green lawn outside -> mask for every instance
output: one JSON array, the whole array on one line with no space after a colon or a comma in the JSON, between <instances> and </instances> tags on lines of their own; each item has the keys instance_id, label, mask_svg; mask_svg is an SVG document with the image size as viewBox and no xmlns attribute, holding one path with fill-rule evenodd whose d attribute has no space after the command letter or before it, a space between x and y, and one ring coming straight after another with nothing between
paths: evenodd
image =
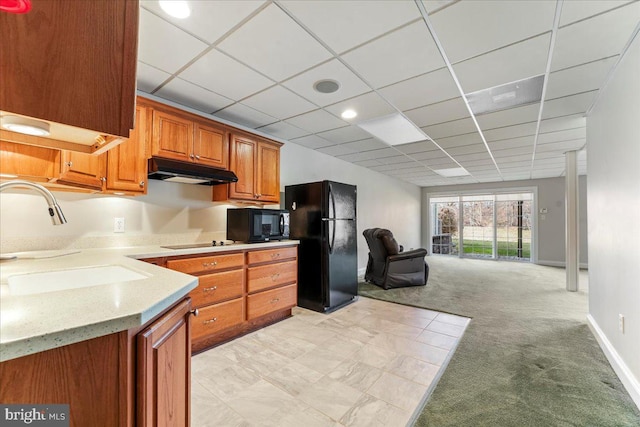
<instances>
[{"instance_id":1,"label":"green lawn outside","mask_svg":"<svg viewBox=\"0 0 640 427\"><path fill-rule=\"evenodd\" d=\"M464 240L464 253L467 254L485 255L492 256L492 241L474 240ZM517 242L498 241L498 257L514 256L513 257L517 256ZM530 258L530 242L523 242L522 258ZM456 247L458 246L458 240L454 240L453 242Z\"/></svg>"}]
</instances>

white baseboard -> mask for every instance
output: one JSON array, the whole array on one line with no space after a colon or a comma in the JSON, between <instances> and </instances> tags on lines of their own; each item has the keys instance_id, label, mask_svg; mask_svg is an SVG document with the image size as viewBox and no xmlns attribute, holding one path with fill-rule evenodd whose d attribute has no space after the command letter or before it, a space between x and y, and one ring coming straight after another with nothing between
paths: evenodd
<instances>
[{"instance_id":1,"label":"white baseboard","mask_svg":"<svg viewBox=\"0 0 640 427\"><path fill-rule=\"evenodd\" d=\"M367 267L358 269L357 274L358 274L358 278L364 280L364 276L366 272L366 268Z\"/></svg>"},{"instance_id":2,"label":"white baseboard","mask_svg":"<svg viewBox=\"0 0 640 427\"><path fill-rule=\"evenodd\" d=\"M617 352L604 333L600 328L594 318L589 314L587 316L588 324L591 330L603 351L609 362L618 376L637 407L640 409L640 382L634 376Z\"/></svg>"},{"instance_id":3,"label":"white baseboard","mask_svg":"<svg viewBox=\"0 0 640 427\"><path fill-rule=\"evenodd\" d=\"M539 265L549 266L556 267L560 267L565 268L567 264L563 261L557 261L541 260L537 260L536 264ZM588 264L586 263L580 263L579 266L580 269L588 269Z\"/></svg>"}]
</instances>

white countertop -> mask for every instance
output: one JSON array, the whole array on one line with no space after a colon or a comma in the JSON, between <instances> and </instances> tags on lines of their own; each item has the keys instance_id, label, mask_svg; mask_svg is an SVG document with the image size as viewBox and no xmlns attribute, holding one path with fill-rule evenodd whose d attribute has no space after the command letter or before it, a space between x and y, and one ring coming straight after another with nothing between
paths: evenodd
<instances>
[{"instance_id":1,"label":"white countertop","mask_svg":"<svg viewBox=\"0 0 640 427\"><path fill-rule=\"evenodd\" d=\"M196 277L149 264L137 259L182 255L205 254L215 252L250 249L265 249L298 244L298 241L289 241L249 244L238 244L212 247L175 250L152 246L120 248L44 251L18 253L19 259L0 262L0 362L136 327L143 325L181 299L197 286L198 281ZM105 265L118 265L137 272L147 277L137 280L99 285L76 289L46 292L28 295L12 295L7 283L10 276ZM43 282L43 291L47 288Z\"/></svg>"}]
</instances>

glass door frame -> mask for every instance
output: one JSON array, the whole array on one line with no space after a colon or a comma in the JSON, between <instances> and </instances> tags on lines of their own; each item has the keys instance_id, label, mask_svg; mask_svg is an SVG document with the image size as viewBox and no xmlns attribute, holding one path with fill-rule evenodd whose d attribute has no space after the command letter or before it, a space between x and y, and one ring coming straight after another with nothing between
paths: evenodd
<instances>
[{"instance_id":1,"label":"glass door frame","mask_svg":"<svg viewBox=\"0 0 640 427\"><path fill-rule=\"evenodd\" d=\"M433 220L431 210L431 199L442 197L457 197L459 206L458 222L459 238L459 246L458 257L464 258L463 243L464 208L462 210L463 196L485 195L490 196L494 196L503 194L524 193L532 193L533 196L531 212L532 211L531 236L532 240L530 258L528 262L537 263L538 257L538 198L537 187L533 187L526 187L498 188L479 190L464 190L428 193L426 195L426 216L423 223L427 229L426 238L427 240L423 246L427 249L429 255L433 255L431 246L433 231L431 226ZM497 241L496 210L494 205L494 220L493 235L494 241L493 256L490 258L482 258L489 260L500 260L497 256Z\"/></svg>"}]
</instances>

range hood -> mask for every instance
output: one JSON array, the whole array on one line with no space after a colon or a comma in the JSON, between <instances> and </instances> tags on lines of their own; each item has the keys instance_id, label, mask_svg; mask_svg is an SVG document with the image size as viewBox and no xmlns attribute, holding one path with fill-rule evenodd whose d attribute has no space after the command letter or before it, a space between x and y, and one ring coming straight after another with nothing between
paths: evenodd
<instances>
[{"instance_id":1,"label":"range hood","mask_svg":"<svg viewBox=\"0 0 640 427\"><path fill-rule=\"evenodd\" d=\"M237 176L231 171L219 169L195 163L174 160L153 156L148 162L148 177L151 179L163 180L169 182L174 182L190 184L209 185L214 185L226 183L237 182L238 180Z\"/></svg>"}]
</instances>

